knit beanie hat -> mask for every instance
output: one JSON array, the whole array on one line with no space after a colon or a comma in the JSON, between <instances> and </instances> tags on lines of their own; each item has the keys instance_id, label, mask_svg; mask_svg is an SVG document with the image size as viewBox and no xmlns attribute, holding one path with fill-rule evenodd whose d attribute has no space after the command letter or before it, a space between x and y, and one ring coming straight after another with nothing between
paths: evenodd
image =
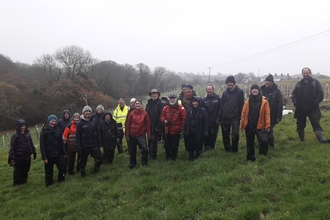
<instances>
[{"instance_id":1,"label":"knit beanie hat","mask_svg":"<svg viewBox=\"0 0 330 220\"><path fill-rule=\"evenodd\" d=\"M54 115L50 115L51 116L48 116L47 122L48 124L51 120L55 120L58 121L58 118Z\"/></svg>"},{"instance_id":2,"label":"knit beanie hat","mask_svg":"<svg viewBox=\"0 0 330 220\"><path fill-rule=\"evenodd\" d=\"M132 98L130 101L130 103L133 102L135 102L136 98Z\"/></svg>"},{"instance_id":3,"label":"knit beanie hat","mask_svg":"<svg viewBox=\"0 0 330 220\"><path fill-rule=\"evenodd\" d=\"M96 110L101 109L103 112L105 110L104 106L100 104L100 106L99 104L96 108Z\"/></svg>"},{"instance_id":4,"label":"knit beanie hat","mask_svg":"<svg viewBox=\"0 0 330 220\"><path fill-rule=\"evenodd\" d=\"M82 115L83 114L87 111L88 111L92 112L92 108L89 106L85 106L82 111Z\"/></svg>"},{"instance_id":5,"label":"knit beanie hat","mask_svg":"<svg viewBox=\"0 0 330 220\"><path fill-rule=\"evenodd\" d=\"M235 80L234 76L228 76L226 79L226 85L228 82L232 82L234 85L236 83Z\"/></svg>"},{"instance_id":6,"label":"knit beanie hat","mask_svg":"<svg viewBox=\"0 0 330 220\"><path fill-rule=\"evenodd\" d=\"M74 117L79 117L80 119L80 114L78 113L74 113L72 119L76 118Z\"/></svg>"},{"instance_id":7,"label":"knit beanie hat","mask_svg":"<svg viewBox=\"0 0 330 220\"><path fill-rule=\"evenodd\" d=\"M274 83L273 75L269 74L266 78L265 81L268 81Z\"/></svg>"},{"instance_id":8,"label":"knit beanie hat","mask_svg":"<svg viewBox=\"0 0 330 220\"><path fill-rule=\"evenodd\" d=\"M253 89L257 89L260 93L260 89L259 85L255 84L252 85L250 90L252 91Z\"/></svg>"}]
</instances>

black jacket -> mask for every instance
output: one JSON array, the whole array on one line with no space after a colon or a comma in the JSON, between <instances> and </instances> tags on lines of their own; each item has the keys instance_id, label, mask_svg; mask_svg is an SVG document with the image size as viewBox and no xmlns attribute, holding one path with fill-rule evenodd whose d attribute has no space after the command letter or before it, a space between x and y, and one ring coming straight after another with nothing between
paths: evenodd
<instances>
[{"instance_id":1,"label":"black jacket","mask_svg":"<svg viewBox=\"0 0 330 220\"><path fill-rule=\"evenodd\" d=\"M218 118L219 110L220 112L221 101L220 97L215 93L213 93L213 96L207 96L202 100L201 107L202 107L207 111L208 115L208 126L212 127L215 126L216 126L216 122Z\"/></svg>"},{"instance_id":2,"label":"black jacket","mask_svg":"<svg viewBox=\"0 0 330 220\"><path fill-rule=\"evenodd\" d=\"M77 151L80 152L83 148L94 147L99 147L98 130L98 126L97 122L94 117L92 117L88 120L84 119L82 114L81 119L77 125L76 130L76 137Z\"/></svg>"},{"instance_id":3,"label":"black jacket","mask_svg":"<svg viewBox=\"0 0 330 220\"><path fill-rule=\"evenodd\" d=\"M236 85L233 91L230 91L228 88L227 90L223 92L221 99L221 106L219 114L219 122L223 121L224 120L228 120L235 119L240 120L242 110L244 103L244 93L242 89L241 89L237 86Z\"/></svg>"},{"instance_id":4,"label":"black jacket","mask_svg":"<svg viewBox=\"0 0 330 220\"><path fill-rule=\"evenodd\" d=\"M208 131L208 116L206 110L202 107L197 107L197 136L199 137L203 137L203 133ZM183 132L185 137L189 135L189 130L190 122L192 115L192 113L193 109L191 108L187 113L184 126L184 130Z\"/></svg>"},{"instance_id":5,"label":"black jacket","mask_svg":"<svg viewBox=\"0 0 330 220\"><path fill-rule=\"evenodd\" d=\"M319 108L319 104L322 100L323 101L324 96L324 92L322 87L319 81L311 77L309 78L312 88L313 86L313 93L312 91L313 100L310 101L312 101L314 105L314 109L312 110L316 110L321 116L321 113ZM294 105L296 108L294 115L296 117L298 113L299 115L299 108L304 105L304 97L301 97L301 93L302 83L306 83L304 81L304 79L303 79L297 83L292 93L292 101Z\"/></svg>"},{"instance_id":6,"label":"black jacket","mask_svg":"<svg viewBox=\"0 0 330 220\"><path fill-rule=\"evenodd\" d=\"M104 117L102 122L100 123L99 128L99 142L103 147L105 149L114 150L116 146L116 139L120 137L120 133L119 132L116 121L115 121L110 113L111 117L109 122L105 121L105 115L111 112L107 112L107 110L104 114Z\"/></svg>"},{"instance_id":7,"label":"black jacket","mask_svg":"<svg viewBox=\"0 0 330 220\"><path fill-rule=\"evenodd\" d=\"M16 122L16 133L13 134L11 138L9 154L9 160L26 160L30 158L31 154L35 154L36 150L34 145L30 134L28 129L25 130L24 134L20 133L20 129L21 125L25 124L24 120L21 119Z\"/></svg>"},{"instance_id":8,"label":"black jacket","mask_svg":"<svg viewBox=\"0 0 330 220\"><path fill-rule=\"evenodd\" d=\"M278 124L277 119L282 119L283 105L283 99L281 91L280 91L275 83L273 85L273 90L270 101L266 98L269 103L270 109L271 125ZM261 94L265 96L264 94L266 89L266 86L264 85L262 86L261 87Z\"/></svg>"},{"instance_id":9,"label":"black jacket","mask_svg":"<svg viewBox=\"0 0 330 220\"><path fill-rule=\"evenodd\" d=\"M150 119L151 128L151 132L156 132L154 131L161 132L163 129L163 125L160 119L162 111L165 106L161 101L159 98L155 100L155 101L151 99L148 100L146 107L146 112L147 112Z\"/></svg>"},{"instance_id":10,"label":"black jacket","mask_svg":"<svg viewBox=\"0 0 330 220\"><path fill-rule=\"evenodd\" d=\"M56 157L67 154L66 151L64 143L61 134L60 129L57 125L53 128L51 128L49 124L45 124L42 129L40 133L40 147L42 156L42 160L46 160L48 158L52 157Z\"/></svg>"}]
</instances>

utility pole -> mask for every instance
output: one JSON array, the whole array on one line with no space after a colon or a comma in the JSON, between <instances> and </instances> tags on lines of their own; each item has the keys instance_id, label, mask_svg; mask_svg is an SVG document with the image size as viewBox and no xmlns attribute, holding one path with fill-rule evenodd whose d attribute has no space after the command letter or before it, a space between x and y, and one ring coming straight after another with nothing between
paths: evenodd
<instances>
[{"instance_id":1,"label":"utility pole","mask_svg":"<svg viewBox=\"0 0 330 220\"><path fill-rule=\"evenodd\" d=\"M213 67L208 67L209 71L209 74L208 83L210 83L210 76L211 68Z\"/></svg>"}]
</instances>

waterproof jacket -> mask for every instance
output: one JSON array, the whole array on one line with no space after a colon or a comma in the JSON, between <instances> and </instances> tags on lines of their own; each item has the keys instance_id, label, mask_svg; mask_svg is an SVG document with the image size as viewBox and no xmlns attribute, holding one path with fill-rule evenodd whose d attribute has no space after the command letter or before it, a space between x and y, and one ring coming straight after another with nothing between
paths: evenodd
<instances>
[{"instance_id":1,"label":"waterproof jacket","mask_svg":"<svg viewBox=\"0 0 330 220\"><path fill-rule=\"evenodd\" d=\"M277 119L281 120L282 119L283 105L283 99L281 91L280 91L275 83L273 85L273 91L272 96L270 100L268 100L270 109L271 124L273 125L278 123L277 120ZM264 85L262 86L261 87L261 94L263 94L266 89L266 86Z\"/></svg>"},{"instance_id":2,"label":"waterproof jacket","mask_svg":"<svg viewBox=\"0 0 330 220\"><path fill-rule=\"evenodd\" d=\"M62 114L62 119L59 119L57 123L57 125L60 129L61 131L61 135L63 135L63 133L67 125L71 122L70 117L70 112L68 110L64 110ZM69 118L67 119L63 116L67 113L69 114Z\"/></svg>"},{"instance_id":3,"label":"waterproof jacket","mask_svg":"<svg viewBox=\"0 0 330 220\"><path fill-rule=\"evenodd\" d=\"M142 109L140 110L135 109L129 114L126 125L126 130L125 135L127 139L128 139L130 135L136 137L141 136L147 133L148 135L148 139L150 139L152 138L151 133L150 120L148 115L147 112Z\"/></svg>"},{"instance_id":4,"label":"waterproof jacket","mask_svg":"<svg viewBox=\"0 0 330 220\"><path fill-rule=\"evenodd\" d=\"M160 119L161 114L164 107L165 106L164 103L163 104L159 98L155 100L151 99L149 99L146 106L146 110L145 110L148 114L150 121L151 127L151 131L154 132L161 132L163 129L163 125Z\"/></svg>"},{"instance_id":5,"label":"waterproof jacket","mask_svg":"<svg viewBox=\"0 0 330 220\"><path fill-rule=\"evenodd\" d=\"M77 123L76 133L76 137L77 151L80 152L84 148L99 147L98 136L98 126L97 122L94 117L92 117L88 120L83 117L83 115L82 115L80 120L78 124Z\"/></svg>"},{"instance_id":6,"label":"waterproof jacket","mask_svg":"<svg viewBox=\"0 0 330 220\"><path fill-rule=\"evenodd\" d=\"M313 102L315 106L315 110L321 115L321 113L319 108L319 104L322 100L323 101L324 96L324 92L322 87L319 81L311 77L310 78L311 84L313 88L313 98L314 96ZM294 114L294 117L296 117L300 107L304 105L303 100L304 97L301 97L301 93L302 83L306 83L304 81L304 79L303 79L297 83L292 93L292 97L291 95L292 101L293 103L296 108L296 110Z\"/></svg>"},{"instance_id":7,"label":"waterproof jacket","mask_svg":"<svg viewBox=\"0 0 330 220\"><path fill-rule=\"evenodd\" d=\"M173 106L172 106L169 104L166 105L162 111L161 120L164 124L164 130L166 134L179 134L183 131L185 118L186 118L186 111L183 106L177 103ZM168 122L169 123L164 123L165 118Z\"/></svg>"},{"instance_id":8,"label":"waterproof jacket","mask_svg":"<svg viewBox=\"0 0 330 220\"><path fill-rule=\"evenodd\" d=\"M202 107L197 106L197 135L199 138L203 137L203 133L208 131L208 116L206 110ZM187 113L184 126L184 130L183 132L185 137L189 135L189 133L190 121L192 117L192 113L193 109L191 108Z\"/></svg>"},{"instance_id":9,"label":"waterproof jacket","mask_svg":"<svg viewBox=\"0 0 330 220\"><path fill-rule=\"evenodd\" d=\"M104 116L103 120L99 126L99 142L101 146L105 149L111 150L115 149L116 145L116 139L120 137L120 134L117 125L116 121L113 118L110 112L106 111L104 114ZM105 118L105 116L106 114L110 114L110 121L106 121Z\"/></svg>"},{"instance_id":10,"label":"waterproof jacket","mask_svg":"<svg viewBox=\"0 0 330 220\"><path fill-rule=\"evenodd\" d=\"M230 120L235 119L239 120L241 116L242 109L244 104L244 93L242 89L241 89L237 86L236 85L232 92L228 88L227 90L223 92L221 99L221 106L219 114L219 122L223 121L224 120Z\"/></svg>"},{"instance_id":11,"label":"waterproof jacket","mask_svg":"<svg viewBox=\"0 0 330 220\"><path fill-rule=\"evenodd\" d=\"M26 124L24 120L21 119L16 122L16 133L13 134L11 138L9 154L9 159L12 160L26 160L30 158L32 154L36 153L36 150L32 140L31 135L26 126L26 128L23 135L20 131L20 127L24 124Z\"/></svg>"},{"instance_id":12,"label":"waterproof jacket","mask_svg":"<svg viewBox=\"0 0 330 220\"><path fill-rule=\"evenodd\" d=\"M266 129L270 128L271 124L270 123L270 110L268 102L265 98L265 97L262 96L261 101L260 110L257 125L257 129ZM241 116L240 125L241 130L245 129L248 124L249 110L249 99L247 99L244 104Z\"/></svg>"},{"instance_id":13,"label":"waterproof jacket","mask_svg":"<svg viewBox=\"0 0 330 220\"><path fill-rule=\"evenodd\" d=\"M67 154L66 151L65 146L61 135L60 128L56 125L53 129L49 124L45 124L42 129L40 133L40 148L42 156L42 160L45 160L52 157L56 157Z\"/></svg>"},{"instance_id":14,"label":"waterproof jacket","mask_svg":"<svg viewBox=\"0 0 330 220\"><path fill-rule=\"evenodd\" d=\"M219 96L215 93L213 93L213 96L207 96L202 100L201 107L202 107L207 111L208 115L208 126L210 127L217 126L216 123L219 113L221 105L221 100Z\"/></svg>"},{"instance_id":15,"label":"waterproof jacket","mask_svg":"<svg viewBox=\"0 0 330 220\"><path fill-rule=\"evenodd\" d=\"M126 119L129 109L129 107L125 105L124 104L123 111L121 108L119 104L118 105L116 109L115 109L113 114L113 118L117 123L121 123L121 124L124 129L125 125Z\"/></svg>"},{"instance_id":16,"label":"waterproof jacket","mask_svg":"<svg viewBox=\"0 0 330 220\"><path fill-rule=\"evenodd\" d=\"M64 143L67 144L68 150L69 152L73 152L77 150L76 143L76 128L77 124L76 124L73 119L66 127L62 136Z\"/></svg>"}]
</instances>

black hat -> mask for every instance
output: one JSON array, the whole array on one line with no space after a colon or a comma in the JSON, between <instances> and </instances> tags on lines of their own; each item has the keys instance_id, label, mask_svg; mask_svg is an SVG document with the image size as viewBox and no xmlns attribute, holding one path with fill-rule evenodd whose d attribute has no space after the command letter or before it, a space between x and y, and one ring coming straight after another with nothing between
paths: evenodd
<instances>
[{"instance_id":1,"label":"black hat","mask_svg":"<svg viewBox=\"0 0 330 220\"><path fill-rule=\"evenodd\" d=\"M167 97L172 98L177 98L177 95L175 94L171 94Z\"/></svg>"},{"instance_id":2,"label":"black hat","mask_svg":"<svg viewBox=\"0 0 330 220\"><path fill-rule=\"evenodd\" d=\"M269 74L266 78L265 81L268 81L274 83L273 75Z\"/></svg>"},{"instance_id":3,"label":"black hat","mask_svg":"<svg viewBox=\"0 0 330 220\"><path fill-rule=\"evenodd\" d=\"M228 76L226 79L226 84L229 82L233 82L231 83L235 84L235 80L234 76Z\"/></svg>"},{"instance_id":4,"label":"black hat","mask_svg":"<svg viewBox=\"0 0 330 220\"><path fill-rule=\"evenodd\" d=\"M199 96L193 96L192 98L192 102L196 100L197 101L200 103L202 100L203 99Z\"/></svg>"},{"instance_id":5,"label":"black hat","mask_svg":"<svg viewBox=\"0 0 330 220\"><path fill-rule=\"evenodd\" d=\"M252 91L253 89L257 89L260 93L260 89L259 85L255 84L252 85L250 90Z\"/></svg>"},{"instance_id":6,"label":"black hat","mask_svg":"<svg viewBox=\"0 0 330 220\"><path fill-rule=\"evenodd\" d=\"M186 85L186 88L193 90L193 86L191 85Z\"/></svg>"}]
</instances>

